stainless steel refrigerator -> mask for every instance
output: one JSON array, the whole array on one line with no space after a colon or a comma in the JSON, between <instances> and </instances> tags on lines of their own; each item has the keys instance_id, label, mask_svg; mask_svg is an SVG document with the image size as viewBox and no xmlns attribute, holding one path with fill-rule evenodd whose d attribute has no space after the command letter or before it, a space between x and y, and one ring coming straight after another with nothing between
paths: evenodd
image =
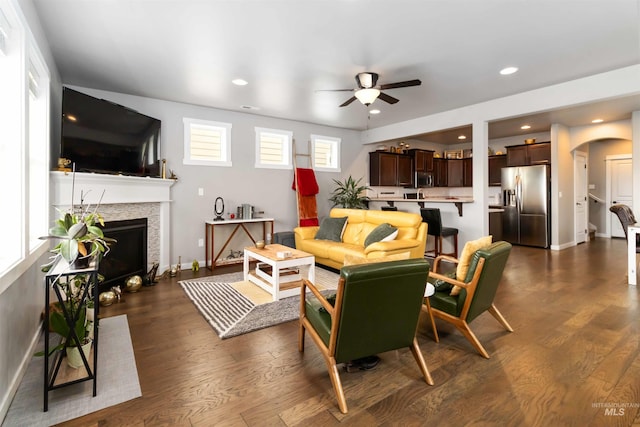
<instances>
[{"instance_id":1,"label":"stainless steel refrigerator","mask_svg":"<svg viewBox=\"0 0 640 427\"><path fill-rule=\"evenodd\" d=\"M548 164L532 166L512 167L502 168L501 179L504 212L503 217L503 240L516 244L548 248L550 244L550 176Z\"/></svg>"}]
</instances>

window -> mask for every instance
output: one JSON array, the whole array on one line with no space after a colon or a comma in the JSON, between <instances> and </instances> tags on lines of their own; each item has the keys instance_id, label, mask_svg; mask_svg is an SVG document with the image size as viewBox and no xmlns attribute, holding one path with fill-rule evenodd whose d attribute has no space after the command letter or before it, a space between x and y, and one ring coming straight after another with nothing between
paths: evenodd
<instances>
[{"instance_id":1,"label":"window","mask_svg":"<svg viewBox=\"0 0 640 427\"><path fill-rule=\"evenodd\" d=\"M48 217L49 193L48 189L49 163L49 155L42 155L49 152L48 144L49 126L49 81L46 68L32 46L30 54L28 77L29 95L27 99L28 117L28 157L29 219L29 250L34 250L40 243L39 237L48 234Z\"/></svg>"},{"instance_id":2,"label":"window","mask_svg":"<svg viewBox=\"0 0 640 427\"><path fill-rule=\"evenodd\" d=\"M256 137L256 168L292 169L292 141L293 133L289 131L261 128L255 127Z\"/></svg>"},{"instance_id":3,"label":"window","mask_svg":"<svg viewBox=\"0 0 640 427\"><path fill-rule=\"evenodd\" d=\"M46 234L49 226L49 170L50 114L49 110L50 78L48 70L36 45L32 40L27 26L10 2L0 2L0 94L0 181L5 184L2 191L4 207L3 220L12 226L6 228L3 238L6 244L0 246L0 293L27 271L48 248L48 243L37 238Z\"/></svg>"},{"instance_id":4,"label":"window","mask_svg":"<svg viewBox=\"0 0 640 427\"><path fill-rule=\"evenodd\" d=\"M317 135L311 135L312 150L313 164L313 168L318 171L323 171L340 172L340 147L341 139L339 138L329 137Z\"/></svg>"},{"instance_id":5,"label":"window","mask_svg":"<svg viewBox=\"0 0 640 427\"><path fill-rule=\"evenodd\" d=\"M226 123L184 118L184 156L183 163L189 165L230 166L232 166L231 157L231 132L232 124Z\"/></svg>"}]
</instances>

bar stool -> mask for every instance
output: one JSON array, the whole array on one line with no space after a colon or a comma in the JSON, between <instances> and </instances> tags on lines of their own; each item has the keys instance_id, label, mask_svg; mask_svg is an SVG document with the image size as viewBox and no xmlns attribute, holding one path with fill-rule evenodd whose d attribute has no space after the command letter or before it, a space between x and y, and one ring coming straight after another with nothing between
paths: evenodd
<instances>
[{"instance_id":1,"label":"bar stool","mask_svg":"<svg viewBox=\"0 0 640 427\"><path fill-rule=\"evenodd\" d=\"M428 224L428 235L434 236L435 240L434 249L425 251L425 256L433 252L435 257L442 255L448 255L458 258L458 229L450 227L443 227L441 220L440 209L436 208L420 208L422 220ZM442 243L443 237L448 237L453 235L454 252L448 253L442 253Z\"/></svg>"}]
</instances>

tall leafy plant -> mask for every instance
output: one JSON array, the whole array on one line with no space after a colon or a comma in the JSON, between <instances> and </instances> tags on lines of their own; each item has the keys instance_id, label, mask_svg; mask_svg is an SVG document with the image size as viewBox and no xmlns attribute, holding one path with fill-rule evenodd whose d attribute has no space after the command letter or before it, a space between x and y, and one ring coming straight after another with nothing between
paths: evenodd
<instances>
[{"instance_id":1,"label":"tall leafy plant","mask_svg":"<svg viewBox=\"0 0 640 427\"><path fill-rule=\"evenodd\" d=\"M368 199L364 192L370 188L368 186L360 184L362 179L361 177L356 181L350 175L344 182L334 179L333 180L336 186L329 199L333 203L333 207L337 206L345 208L360 209L366 209L367 206L366 202Z\"/></svg>"}]
</instances>

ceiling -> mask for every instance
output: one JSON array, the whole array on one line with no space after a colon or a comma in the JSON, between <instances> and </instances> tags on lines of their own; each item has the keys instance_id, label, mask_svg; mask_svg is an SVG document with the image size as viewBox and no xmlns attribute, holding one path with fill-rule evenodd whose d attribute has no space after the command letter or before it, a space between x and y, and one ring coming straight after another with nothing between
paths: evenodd
<instances>
[{"instance_id":1,"label":"ceiling","mask_svg":"<svg viewBox=\"0 0 640 427\"><path fill-rule=\"evenodd\" d=\"M640 63L640 0L482 0L235 0L117 0L33 0L64 84L73 85L356 130L379 127ZM490 138L517 135L522 121L532 122L531 132L548 127L554 120L567 120L570 126L589 124L596 107L613 120L629 117L631 111L640 110L640 95L628 99L491 123ZM358 100L346 107L338 106L354 94L322 90L355 88L355 74L365 71L379 73L379 85L420 78L423 85L384 91L400 101L392 106L378 99L370 106L382 112L374 116ZM508 76L498 74L506 66L518 66L519 72ZM249 81L247 86L236 86L230 82L237 77Z\"/></svg>"}]
</instances>

